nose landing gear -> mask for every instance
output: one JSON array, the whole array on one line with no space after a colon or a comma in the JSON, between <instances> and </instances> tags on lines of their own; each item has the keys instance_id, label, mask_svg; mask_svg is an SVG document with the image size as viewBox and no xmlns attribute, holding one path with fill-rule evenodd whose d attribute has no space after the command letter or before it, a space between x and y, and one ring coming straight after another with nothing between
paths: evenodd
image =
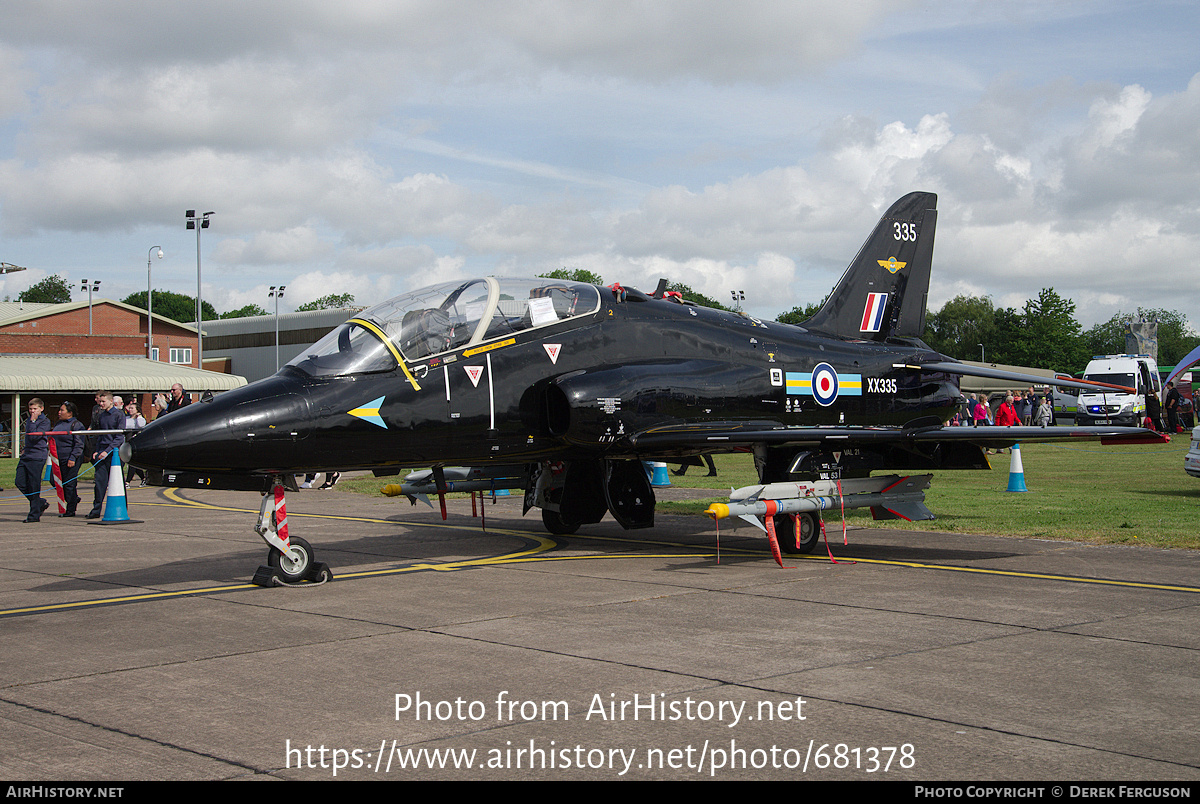
<instances>
[{"instance_id":1,"label":"nose landing gear","mask_svg":"<svg viewBox=\"0 0 1200 804\"><path fill-rule=\"evenodd\" d=\"M262 586L297 585L305 581L321 584L333 579L332 573L326 564L315 561L312 547L306 540L296 537L289 538L283 481L282 477L275 477L272 494L264 494L255 530L270 547L266 566L259 566L251 583Z\"/></svg>"}]
</instances>

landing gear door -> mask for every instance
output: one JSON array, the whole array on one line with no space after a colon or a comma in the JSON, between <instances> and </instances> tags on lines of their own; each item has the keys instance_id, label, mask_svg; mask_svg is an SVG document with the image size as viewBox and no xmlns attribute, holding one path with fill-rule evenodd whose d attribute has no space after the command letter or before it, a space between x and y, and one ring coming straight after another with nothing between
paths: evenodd
<instances>
[{"instance_id":1,"label":"landing gear door","mask_svg":"<svg viewBox=\"0 0 1200 804\"><path fill-rule=\"evenodd\" d=\"M605 461L605 473L604 492L609 511L617 522L625 529L632 529L653 527L655 496L648 476L641 462L636 460Z\"/></svg>"}]
</instances>

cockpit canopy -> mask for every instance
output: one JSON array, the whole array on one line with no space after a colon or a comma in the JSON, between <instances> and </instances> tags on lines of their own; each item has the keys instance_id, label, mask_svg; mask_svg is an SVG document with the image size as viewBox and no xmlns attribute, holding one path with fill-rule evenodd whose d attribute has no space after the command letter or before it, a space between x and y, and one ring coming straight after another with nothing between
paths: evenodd
<instances>
[{"instance_id":1,"label":"cockpit canopy","mask_svg":"<svg viewBox=\"0 0 1200 804\"><path fill-rule=\"evenodd\" d=\"M396 367L398 355L410 362L594 313L601 307L599 290L595 285L552 279L501 279L489 277L432 286L398 296L369 309L337 328L287 365L311 376L326 376L391 370Z\"/></svg>"}]
</instances>

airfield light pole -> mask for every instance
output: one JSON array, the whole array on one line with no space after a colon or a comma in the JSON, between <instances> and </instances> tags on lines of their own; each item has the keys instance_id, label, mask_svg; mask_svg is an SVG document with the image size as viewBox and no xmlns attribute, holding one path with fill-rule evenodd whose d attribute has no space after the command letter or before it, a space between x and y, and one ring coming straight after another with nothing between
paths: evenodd
<instances>
[{"instance_id":1,"label":"airfield light pole","mask_svg":"<svg viewBox=\"0 0 1200 804\"><path fill-rule=\"evenodd\" d=\"M160 246L155 246L148 249L147 272L148 289L147 304L147 310L148 314L147 321L148 332L147 347L147 358L153 361L152 328L152 293L151 270L151 261L155 251L157 251L157 257L161 260L163 257L163 252Z\"/></svg>"},{"instance_id":2,"label":"airfield light pole","mask_svg":"<svg viewBox=\"0 0 1200 804\"><path fill-rule=\"evenodd\" d=\"M197 346L197 367L203 370L202 355L202 304L201 281L201 229L209 228L211 215L216 214L212 211L205 212L199 217L194 210L187 210L185 214L187 221L187 230L195 229L197 241L197 287L196 310Z\"/></svg>"},{"instance_id":3,"label":"airfield light pole","mask_svg":"<svg viewBox=\"0 0 1200 804\"><path fill-rule=\"evenodd\" d=\"M984 343L980 343L976 344L981 348L981 364L986 362L985 356Z\"/></svg>"},{"instance_id":4,"label":"airfield light pole","mask_svg":"<svg viewBox=\"0 0 1200 804\"><path fill-rule=\"evenodd\" d=\"M88 294L89 328L89 336L93 335L92 302L92 292L98 290L102 280L93 280L90 284L87 279L82 279L81 290L86 290Z\"/></svg>"},{"instance_id":5,"label":"airfield light pole","mask_svg":"<svg viewBox=\"0 0 1200 804\"><path fill-rule=\"evenodd\" d=\"M741 302L745 300L745 292L740 290L731 291L731 294L735 312L741 312Z\"/></svg>"},{"instance_id":6,"label":"airfield light pole","mask_svg":"<svg viewBox=\"0 0 1200 804\"><path fill-rule=\"evenodd\" d=\"M275 342L276 372L280 367L279 344L279 300L284 294L286 285L281 285L276 288L276 286L270 286L269 291L269 298L274 298L275 302Z\"/></svg>"},{"instance_id":7,"label":"airfield light pole","mask_svg":"<svg viewBox=\"0 0 1200 804\"><path fill-rule=\"evenodd\" d=\"M19 404L13 406L12 416L12 420L10 428L11 438L11 444L14 448L17 444L20 420L19 411ZM27 268L4 262L0 262L0 275L27 270ZM15 448L11 454L16 454Z\"/></svg>"}]
</instances>

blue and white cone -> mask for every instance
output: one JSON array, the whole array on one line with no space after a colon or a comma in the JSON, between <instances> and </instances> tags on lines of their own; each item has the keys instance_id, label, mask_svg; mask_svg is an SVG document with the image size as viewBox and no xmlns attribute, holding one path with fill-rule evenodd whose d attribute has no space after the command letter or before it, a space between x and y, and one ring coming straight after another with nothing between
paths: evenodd
<instances>
[{"instance_id":1,"label":"blue and white cone","mask_svg":"<svg viewBox=\"0 0 1200 804\"><path fill-rule=\"evenodd\" d=\"M1009 479L1007 492L1028 492L1025 481L1023 467L1019 444L1014 444L1011 449L1011 458Z\"/></svg>"},{"instance_id":2,"label":"blue and white cone","mask_svg":"<svg viewBox=\"0 0 1200 804\"><path fill-rule=\"evenodd\" d=\"M666 462L652 462L651 487L667 487L671 486L671 482L669 478L668 468Z\"/></svg>"},{"instance_id":3,"label":"blue and white cone","mask_svg":"<svg viewBox=\"0 0 1200 804\"><path fill-rule=\"evenodd\" d=\"M131 521L128 512L122 467L117 449L112 449L111 454L111 459L105 503L104 514L101 521L106 523Z\"/></svg>"}]
</instances>

